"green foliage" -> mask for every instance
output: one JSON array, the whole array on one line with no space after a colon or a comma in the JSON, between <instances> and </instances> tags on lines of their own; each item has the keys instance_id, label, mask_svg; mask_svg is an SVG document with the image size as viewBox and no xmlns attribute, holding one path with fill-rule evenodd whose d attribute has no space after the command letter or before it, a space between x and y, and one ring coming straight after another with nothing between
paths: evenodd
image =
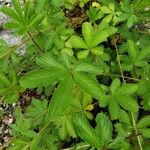
<instances>
[{"instance_id":1,"label":"green foliage","mask_svg":"<svg viewBox=\"0 0 150 150\"><path fill-rule=\"evenodd\" d=\"M34 13L34 11L32 7L31 2L29 1L25 3L24 9L22 8L21 7L20 1L18 0L14 0L12 1L13 3L14 9L6 7L4 7L1 9L3 13L4 13L12 18L13 19L9 22L5 24L5 26L6 28L16 30L17 33L19 34L23 34L31 30L32 30L33 26L35 26L35 24L37 24L40 20L41 22L42 16L44 14L40 14Z\"/></svg>"},{"instance_id":2,"label":"green foliage","mask_svg":"<svg viewBox=\"0 0 150 150\"><path fill-rule=\"evenodd\" d=\"M77 57L80 59L86 58L89 54L90 52L94 54L94 55L101 56L103 53L103 47L101 46L97 46L101 43L107 40L107 38L116 32L116 28L112 27L110 27L106 24L104 23L99 25L97 29L96 28L95 32L91 24L87 22L84 22L82 25L82 32L84 40L80 37L75 35L71 37L69 41L71 44L72 48L81 49L83 49L83 51L78 52Z\"/></svg>"},{"instance_id":3,"label":"green foliage","mask_svg":"<svg viewBox=\"0 0 150 150\"><path fill-rule=\"evenodd\" d=\"M147 58L149 58L150 51L149 46L144 48L145 49L139 50L138 49L136 45L132 40L128 40L127 48L128 56L123 56L122 55L121 60L124 62L122 66L123 66L124 70L128 70L126 71L133 69L135 67L143 67L147 65L146 57Z\"/></svg>"},{"instance_id":4,"label":"green foliage","mask_svg":"<svg viewBox=\"0 0 150 150\"><path fill-rule=\"evenodd\" d=\"M113 130L111 121L109 119L105 114L101 113L99 113L96 117L96 125L95 129L91 127L91 126L88 121L85 117L86 116L78 114L73 117L73 122L78 135L85 141L92 146L98 148L110 148L114 149L116 145L117 146L119 147L121 143L124 139L125 138L125 134L121 133L115 138L117 139L112 140L112 134Z\"/></svg>"},{"instance_id":5,"label":"green foliage","mask_svg":"<svg viewBox=\"0 0 150 150\"><path fill-rule=\"evenodd\" d=\"M138 110L138 105L136 101L131 95L137 91L137 85L135 84L127 84L120 86L121 84L120 80L116 79L111 83L110 88L110 95L107 95L103 97L102 103L100 103L100 106L106 107L108 105L110 115L112 120L122 118L122 115L126 115L128 116L125 111L121 111L121 107L122 108L128 111L133 112L137 112ZM125 121L127 120L123 120L121 121Z\"/></svg>"},{"instance_id":6,"label":"green foliage","mask_svg":"<svg viewBox=\"0 0 150 150\"><path fill-rule=\"evenodd\" d=\"M8 29L16 36L21 36L21 42L11 47L0 37L0 101L5 104L12 104L22 100L28 105L22 106L17 106L14 116L14 122L10 126L12 134L12 138L7 147L2 147L9 150L44 150L48 149L53 150L77 149L82 150L92 150L96 149L101 150L111 149L118 150L145 150L149 148L150 130L150 118L149 114L150 106L150 69L149 61L150 57L149 36L149 22L150 20L148 8L150 4L149 0L126 0L122 1L108 0L100 0L96 1L84 0L27 0L22 5L19 0L12 0L12 7L2 7L1 11L11 18L6 24L5 22L4 28ZM20 56L18 49L24 44L26 45L26 50L25 55ZM0 111L0 118L3 119L5 111Z\"/></svg>"}]
</instances>

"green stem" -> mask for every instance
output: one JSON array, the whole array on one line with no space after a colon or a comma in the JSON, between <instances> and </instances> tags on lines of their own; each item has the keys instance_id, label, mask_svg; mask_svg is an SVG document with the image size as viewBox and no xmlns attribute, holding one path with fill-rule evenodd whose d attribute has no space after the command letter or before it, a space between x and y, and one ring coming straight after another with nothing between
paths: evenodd
<instances>
[{"instance_id":1,"label":"green stem","mask_svg":"<svg viewBox=\"0 0 150 150\"><path fill-rule=\"evenodd\" d=\"M122 76L117 74L101 74L104 76L117 77L121 77L122 79ZM141 80L139 79L126 76L124 76L124 79L127 79L137 81L137 82Z\"/></svg>"},{"instance_id":2,"label":"green stem","mask_svg":"<svg viewBox=\"0 0 150 150\"><path fill-rule=\"evenodd\" d=\"M36 41L29 31L27 32L30 38L36 46L41 52L45 52L44 51Z\"/></svg>"},{"instance_id":3,"label":"green stem","mask_svg":"<svg viewBox=\"0 0 150 150\"><path fill-rule=\"evenodd\" d=\"M120 70L120 71L122 78L122 79L125 84L125 80L123 75L123 71L121 66L119 54L118 49L116 44L115 37L114 40L115 48L117 55L117 59ZM133 124L135 131L135 132L137 136L138 142L140 149L140 150L144 150L142 148L141 140L140 142L140 136L139 138L138 133L135 120L132 112L131 111L131 115Z\"/></svg>"},{"instance_id":4,"label":"green stem","mask_svg":"<svg viewBox=\"0 0 150 150\"><path fill-rule=\"evenodd\" d=\"M87 148L91 146L88 144L86 144L86 145L74 147L62 149L60 150L74 150L74 149L78 150L82 150L83 148Z\"/></svg>"},{"instance_id":5,"label":"green stem","mask_svg":"<svg viewBox=\"0 0 150 150\"><path fill-rule=\"evenodd\" d=\"M140 150L143 150L141 141L139 135L136 125L136 121L135 121L133 113L131 111L131 115L134 129L137 136L137 138Z\"/></svg>"},{"instance_id":6,"label":"green stem","mask_svg":"<svg viewBox=\"0 0 150 150\"><path fill-rule=\"evenodd\" d=\"M114 44L117 56L117 60L119 67L122 79L125 84L125 81L122 68L121 65L119 54L118 49L117 47L115 37L114 40Z\"/></svg>"}]
</instances>

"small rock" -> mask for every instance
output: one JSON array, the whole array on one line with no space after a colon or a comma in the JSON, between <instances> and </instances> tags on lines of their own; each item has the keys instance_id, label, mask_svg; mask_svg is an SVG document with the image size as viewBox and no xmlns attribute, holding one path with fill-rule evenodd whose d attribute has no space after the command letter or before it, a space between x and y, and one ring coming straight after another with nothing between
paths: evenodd
<instances>
[{"instance_id":1,"label":"small rock","mask_svg":"<svg viewBox=\"0 0 150 150\"><path fill-rule=\"evenodd\" d=\"M9 125L13 123L13 118L9 118L8 122L8 126Z\"/></svg>"}]
</instances>

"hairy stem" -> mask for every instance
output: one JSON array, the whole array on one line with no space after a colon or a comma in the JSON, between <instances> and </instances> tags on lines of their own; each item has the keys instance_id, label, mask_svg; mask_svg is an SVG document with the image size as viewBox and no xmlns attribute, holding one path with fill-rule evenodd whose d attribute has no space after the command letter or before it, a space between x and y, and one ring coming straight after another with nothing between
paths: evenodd
<instances>
[{"instance_id":1,"label":"hairy stem","mask_svg":"<svg viewBox=\"0 0 150 150\"><path fill-rule=\"evenodd\" d=\"M119 54L118 49L117 47L115 37L114 40L114 44L117 56L117 60L119 67L121 75L123 82L125 82L125 81L122 68L121 65Z\"/></svg>"},{"instance_id":2,"label":"hairy stem","mask_svg":"<svg viewBox=\"0 0 150 150\"><path fill-rule=\"evenodd\" d=\"M133 113L131 111L131 115L134 129L137 136L137 138L140 150L143 150L142 145L138 132L136 125L136 121L135 121Z\"/></svg>"},{"instance_id":3,"label":"hairy stem","mask_svg":"<svg viewBox=\"0 0 150 150\"><path fill-rule=\"evenodd\" d=\"M122 68L121 66L119 54L118 49L117 47L115 38L114 37L115 51L116 49L117 59L120 71L122 78L122 79L125 84L125 81ZM139 138L138 133L135 120L132 112L131 111L131 115L134 129L137 136L138 143L140 148L140 150L143 150L142 145L140 140L140 136Z\"/></svg>"}]
</instances>

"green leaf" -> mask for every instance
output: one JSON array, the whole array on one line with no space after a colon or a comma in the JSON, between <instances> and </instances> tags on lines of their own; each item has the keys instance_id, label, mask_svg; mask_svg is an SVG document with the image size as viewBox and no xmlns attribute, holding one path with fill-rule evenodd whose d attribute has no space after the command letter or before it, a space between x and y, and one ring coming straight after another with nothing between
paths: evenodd
<instances>
[{"instance_id":1,"label":"green leaf","mask_svg":"<svg viewBox=\"0 0 150 150\"><path fill-rule=\"evenodd\" d=\"M81 73L77 72L79 73L75 73L74 72L73 77L76 83L80 88L80 89L89 94L95 98L99 100L101 100L101 99L104 95L104 93L102 89L98 83L97 80L86 74L82 73Z\"/></svg>"},{"instance_id":2,"label":"green leaf","mask_svg":"<svg viewBox=\"0 0 150 150\"><path fill-rule=\"evenodd\" d=\"M59 62L57 60L51 53L47 53L45 54L44 54L41 56L37 58L36 59L36 63L43 68L50 68L51 69L52 68L60 70L61 69L62 70L66 70L65 66L64 66Z\"/></svg>"},{"instance_id":3,"label":"green leaf","mask_svg":"<svg viewBox=\"0 0 150 150\"><path fill-rule=\"evenodd\" d=\"M33 117L35 117L39 115L44 116L40 114L45 114L47 109L48 103L48 102L49 101L45 100L32 99L31 105L28 107L27 112L28 116Z\"/></svg>"},{"instance_id":4,"label":"green leaf","mask_svg":"<svg viewBox=\"0 0 150 150\"><path fill-rule=\"evenodd\" d=\"M142 133L142 134L144 138L148 138L149 140L150 136L150 128L143 128L145 129L140 129L139 132Z\"/></svg>"},{"instance_id":5,"label":"green leaf","mask_svg":"<svg viewBox=\"0 0 150 150\"><path fill-rule=\"evenodd\" d=\"M83 61L79 62L74 68L74 71L80 72L80 71L92 74L96 75L100 75L103 71L103 69L97 65L87 62Z\"/></svg>"},{"instance_id":6,"label":"green leaf","mask_svg":"<svg viewBox=\"0 0 150 150\"><path fill-rule=\"evenodd\" d=\"M20 22L20 18L19 17L16 13L17 12L14 12L11 8L4 6L6 7L2 7L1 10L3 13L12 18L17 22Z\"/></svg>"},{"instance_id":7,"label":"green leaf","mask_svg":"<svg viewBox=\"0 0 150 150\"><path fill-rule=\"evenodd\" d=\"M103 146L108 144L112 139L112 133L113 129L112 124L108 117L104 114L103 113L99 113L96 117L96 121L97 127L96 125L96 130L95 130L98 135L100 138L103 144Z\"/></svg>"},{"instance_id":8,"label":"green leaf","mask_svg":"<svg viewBox=\"0 0 150 150\"><path fill-rule=\"evenodd\" d=\"M136 61L140 61L146 58L149 58L150 56L150 46L146 46L148 47L144 47L144 49L140 51L138 51L138 55Z\"/></svg>"},{"instance_id":9,"label":"green leaf","mask_svg":"<svg viewBox=\"0 0 150 150\"><path fill-rule=\"evenodd\" d=\"M72 118L75 129L78 135L86 142L92 146L98 148L102 147L102 145L101 141L94 130L89 123L87 119L84 115L80 115L78 114L74 116L72 117L74 118Z\"/></svg>"},{"instance_id":10,"label":"green leaf","mask_svg":"<svg viewBox=\"0 0 150 150\"><path fill-rule=\"evenodd\" d=\"M33 138L37 136L37 133L32 130L31 129L32 124L31 119L27 119L27 118L25 119L23 115L24 114L22 114L20 109L16 109L15 116L16 114L16 123L12 125L12 130L13 128L14 132L18 133L26 137L27 138Z\"/></svg>"},{"instance_id":11,"label":"green leaf","mask_svg":"<svg viewBox=\"0 0 150 150\"><path fill-rule=\"evenodd\" d=\"M90 49L90 51L94 54L98 56L101 56L104 52L103 51L103 47L101 46L97 47L95 47Z\"/></svg>"},{"instance_id":12,"label":"green leaf","mask_svg":"<svg viewBox=\"0 0 150 150\"><path fill-rule=\"evenodd\" d=\"M102 6L101 8L101 12L105 14L110 14L111 12L112 11L108 8L110 7L104 6Z\"/></svg>"},{"instance_id":13,"label":"green leaf","mask_svg":"<svg viewBox=\"0 0 150 150\"><path fill-rule=\"evenodd\" d=\"M4 24L4 26L5 28L13 30L16 29L17 30L23 27L22 26L20 23L19 23L15 21L11 21Z\"/></svg>"},{"instance_id":14,"label":"green leaf","mask_svg":"<svg viewBox=\"0 0 150 150\"><path fill-rule=\"evenodd\" d=\"M15 137L12 141L14 144L10 147L6 148L9 150L17 150L21 149L19 150L26 148L26 147L29 143L29 140L28 140L24 138L20 137L21 138L16 138L15 140Z\"/></svg>"},{"instance_id":15,"label":"green leaf","mask_svg":"<svg viewBox=\"0 0 150 150\"><path fill-rule=\"evenodd\" d=\"M129 40L128 41L128 52L129 56L133 62L134 60L135 62L135 60L137 56L137 48L134 42L135 41Z\"/></svg>"},{"instance_id":16,"label":"green leaf","mask_svg":"<svg viewBox=\"0 0 150 150\"><path fill-rule=\"evenodd\" d=\"M109 101L109 111L111 118L111 120L115 120L119 118L120 108L120 107L117 102L116 99L112 99L112 97Z\"/></svg>"},{"instance_id":17,"label":"green leaf","mask_svg":"<svg viewBox=\"0 0 150 150\"><path fill-rule=\"evenodd\" d=\"M82 50L84 51L80 51L77 56L80 60L81 59L87 58L87 57L89 54L89 50Z\"/></svg>"},{"instance_id":18,"label":"green leaf","mask_svg":"<svg viewBox=\"0 0 150 150\"><path fill-rule=\"evenodd\" d=\"M5 95L3 99L4 103L7 104L11 104L17 101L18 101L19 97L19 93L16 91L15 91L11 94Z\"/></svg>"},{"instance_id":19,"label":"green leaf","mask_svg":"<svg viewBox=\"0 0 150 150\"><path fill-rule=\"evenodd\" d=\"M64 79L60 84L54 93L49 106L49 118L53 120L53 119L57 119L61 117L69 105L70 105L72 97L71 98L72 93L72 89L73 83L72 77L70 75L66 75Z\"/></svg>"},{"instance_id":20,"label":"green leaf","mask_svg":"<svg viewBox=\"0 0 150 150\"><path fill-rule=\"evenodd\" d=\"M57 71L55 70L51 71L53 70L48 70L40 69L42 70L38 70L29 72L24 76L19 80L21 81L19 81L21 86L26 89L27 88L33 88L41 86L46 86L51 84L52 82L57 81L58 81L60 74L60 73L57 69Z\"/></svg>"},{"instance_id":21,"label":"green leaf","mask_svg":"<svg viewBox=\"0 0 150 150\"><path fill-rule=\"evenodd\" d=\"M137 112L138 110L138 105L135 99L130 96L119 96L118 94L117 100L118 102L121 106L122 107L126 110L133 112Z\"/></svg>"},{"instance_id":22,"label":"green leaf","mask_svg":"<svg viewBox=\"0 0 150 150\"><path fill-rule=\"evenodd\" d=\"M98 45L98 44L103 42L107 40L108 37L114 34L117 30L117 29L113 27L109 27L101 31L99 31L99 32L95 34L92 44L92 47L94 47Z\"/></svg>"},{"instance_id":23,"label":"green leaf","mask_svg":"<svg viewBox=\"0 0 150 150\"><path fill-rule=\"evenodd\" d=\"M33 25L39 21L43 18L43 14L41 13L42 14L37 14L31 15L33 16L29 19L31 20L28 20L29 24L28 23L28 28L33 26Z\"/></svg>"},{"instance_id":24,"label":"green leaf","mask_svg":"<svg viewBox=\"0 0 150 150\"><path fill-rule=\"evenodd\" d=\"M122 86L116 91L116 94L123 95L131 95L136 92L138 88L136 84L126 84Z\"/></svg>"},{"instance_id":25,"label":"green leaf","mask_svg":"<svg viewBox=\"0 0 150 150\"><path fill-rule=\"evenodd\" d=\"M21 0L12 0L13 5L17 13L20 17L22 17L23 20L23 15L21 6L20 1Z\"/></svg>"},{"instance_id":26,"label":"green leaf","mask_svg":"<svg viewBox=\"0 0 150 150\"><path fill-rule=\"evenodd\" d=\"M6 86L6 87L11 85L11 82L9 80L4 74L0 73L0 84L4 86Z\"/></svg>"},{"instance_id":27,"label":"green leaf","mask_svg":"<svg viewBox=\"0 0 150 150\"><path fill-rule=\"evenodd\" d=\"M24 12L24 17L26 23L27 21L31 10L31 6L30 1L26 1L25 3Z\"/></svg>"},{"instance_id":28,"label":"green leaf","mask_svg":"<svg viewBox=\"0 0 150 150\"><path fill-rule=\"evenodd\" d=\"M127 112L122 109L120 109L119 114L119 121L125 123L130 124L131 123L130 118Z\"/></svg>"},{"instance_id":29,"label":"green leaf","mask_svg":"<svg viewBox=\"0 0 150 150\"><path fill-rule=\"evenodd\" d=\"M38 149L39 145L38 145L41 141L42 136L43 135L39 134L31 141L30 148L30 150L33 150Z\"/></svg>"},{"instance_id":30,"label":"green leaf","mask_svg":"<svg viewBox=\"0 0 150 150\"><path fill-rule=\"evenodd\" d=\"M144 117L138 122L137 127L138 128L146 128L150 126L150 115Z\"/></svg>"},{"instance_id":31,"label":"green leaf","mask_svg":"<svg viewBox=\"0 0 150 150\"><path fill-rule=\"evenodd\" d=\"M111 84L110 86L110 90L112 94L115 93L116 90L120 87L121 83L119 79L114 79Z\"/></svg>"},{"instance_id":32,"label":"green leaf","mask_svg":"<svg viewBox=\"0 0 150 150\"><path fill-rule=\"evenodd\" d=\"M87 49L88 48L86 44L81 37L75 35L71 37L69 41L70 41L73 48L78 48Z\"/></svg>"},{"instance_id":33,"label":"green leaf","mask_svg":"<svg viewBox=\"0 0 150 150\"><path fill-rule=\"evenodd\" d=\"M58 122L58 124L57 122L58 126L62 126L59 128L59 135L61 139L61 140L65 140L68 136L68 135L74 138L78 137L77 136L74 128L73 125L71 118L71 115L65 115L62 117L61 118Z\"/></svg>"},{"instance_id":34,"label":"green leaf","mask_svg":"<svg viewBox=\"0 0 150 150\"><path fill-rule=\"evenodd\" d=\"M126 137L124 132L122 132L117 135L117 136L108 146L109 149L115 149L115 150L121 147L122 142L125 140L125 136Z\"/></svg>"},{"instance_id":35,"label":"green leaf","mask_svg":"<svg viewBox=\"0 0 150 150\"><path fill-rule=\"evenodd\" d=\"M82 25L82 33L86 42L87 45L90 46L93 38L93 34L94 34L93 28L91 24L92 23L84 22Z\"/></svg>"}]
</instances>

